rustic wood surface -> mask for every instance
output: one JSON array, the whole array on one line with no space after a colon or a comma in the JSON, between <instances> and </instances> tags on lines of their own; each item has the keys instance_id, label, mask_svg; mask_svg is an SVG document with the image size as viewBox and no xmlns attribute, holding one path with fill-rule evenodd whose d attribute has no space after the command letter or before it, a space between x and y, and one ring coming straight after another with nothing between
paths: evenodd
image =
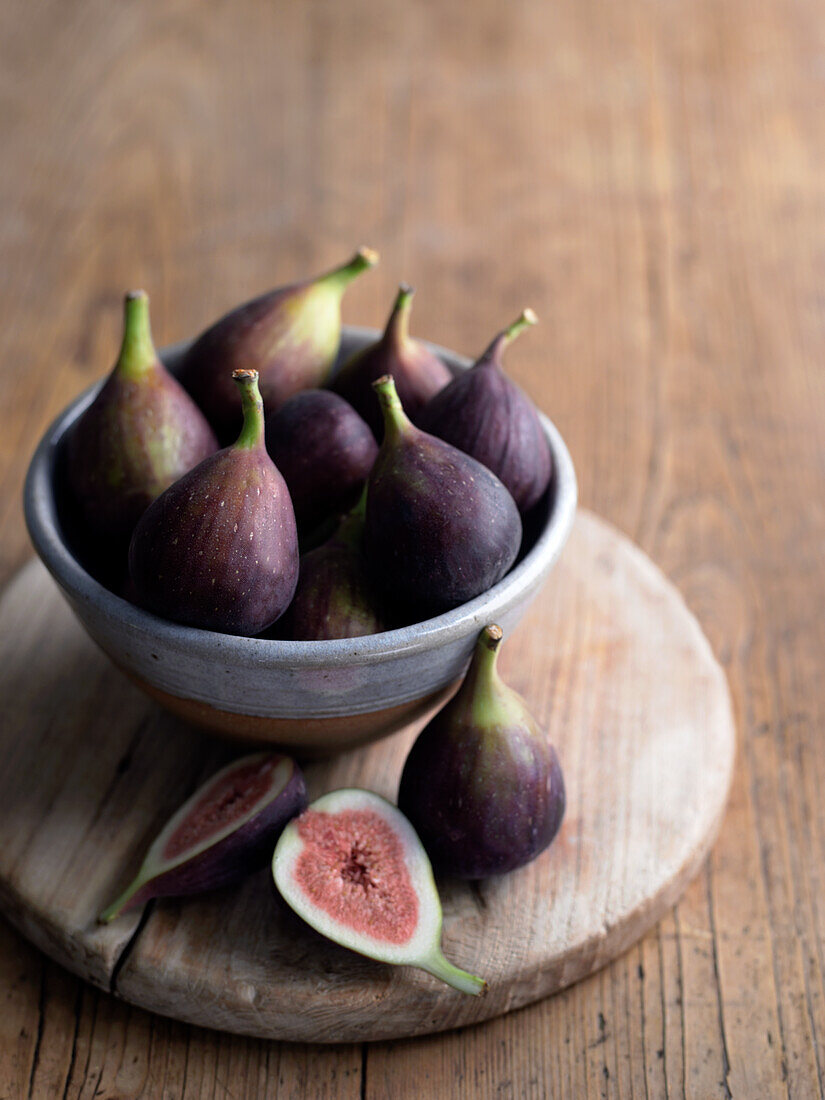
<instances>
[{"instance_id":1,"label":"rustic wood surface","mask_svg":"<svg viewBox=\"0 0 825 1100\"><path fill-rule=\"evenodd\" d=\"M86 636L40 562L26 565L0 599L0 697L7 699L0 752L0 911L55 960L130 1002L188 1022L259 1037L321 1042L408 1038L486 1020L556 992L605 964L640 938L672 905L701 866L719 827L732 775L735 737L727 681L702 632L677 591L639 550L608 525L583 511L559 565L502 651L503 677L521 692L556 746L566 774L567 810L560 834L549 851L516 873L476 884L441 882L447 957L489 981L485 998L462 997L425 974L373 963L319 938L274 897L267 869L240 887L185 901L164 900L103 927L95 917L132 879L150 840L203 779L238 753L161 712L117 671ZM361 786L394 800L405 757L423 720L391 739L305 768L310 799L342 787Z\"/></svg>"},{"instance_id":2,"label":"rustic wood surface","mask_svg":"<svg viewBox=\"0 0 825 1100\"><path fill-rule=\"evenodd\" d=\"M46 422L114 357L122 290L142 283L152 295L156 335L162 343L192 333L225 306L282 279L333 263L361 241L383 250L384 262L347 296L347 320L379 325L400 277L417 283L415 330L465 352L479 350L492 330L530 303L544 323L514 347L509 368L559 423L576 461L583 502L630 534L674 580L699 618L730 678L741 742L730 807L714 853L683 899L642 942L606 969L558 996L480 1026L420 1040L326 1048L236 1039L132 1010L52 964L8 927L0 924L0 1097L342 1097L498 1096L821 1097L825 1064L825 749L823 745L825 470L825 114L822 110L825 25L818 0L586 0L389 4L371 0L290 4L160 2L128 5L9 1L0 38L0 409L0 581L30 555L18 498L28 456Z\"/></svg>"}]
</instances>

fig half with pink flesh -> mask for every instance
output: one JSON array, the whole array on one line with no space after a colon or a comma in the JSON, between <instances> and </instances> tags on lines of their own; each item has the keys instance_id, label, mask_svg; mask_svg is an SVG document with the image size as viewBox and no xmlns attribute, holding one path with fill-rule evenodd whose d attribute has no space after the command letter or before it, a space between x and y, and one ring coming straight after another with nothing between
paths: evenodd
<instances>
[{"instance_id":1,"label":"fig half with pink flesh","mask_svg":"<svg viewBox=\"0 0 825 1100\"><path fill-rule=\"evenodd\" d=\"M272 864L274 883L289 906L318 932L342 946L379 961L421 968L460 991L478 996L486 991L486 982L448 962L441 949L442 911L429 860L412 826L396 807L372 792L359 789L341 789L322 796L286 826L276 846Z\"/></svg>"},{"instance_id":2,"label":"fig half with pink flesh","mask_svg":"<svg viewBox=\"0 0 825 1100\"><path fill-rule=\"evenodd\" d=\"M197 894L239 881L268 862L276 839L287 821L306 806L306 789L303 774L291 758L272 753L257 753L234 761L202 785L168 822L150 847L136 877L123 893L100 915L100 921L107 923L125 911L157 897Z\"/></svg>"}]
</instances>

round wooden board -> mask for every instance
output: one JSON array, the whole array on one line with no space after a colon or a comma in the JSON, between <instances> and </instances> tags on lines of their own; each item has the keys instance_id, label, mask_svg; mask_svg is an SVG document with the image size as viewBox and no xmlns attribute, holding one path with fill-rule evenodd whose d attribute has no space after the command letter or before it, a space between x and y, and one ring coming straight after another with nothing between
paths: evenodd
<instances>
[{"instance_id":1,"label":"round wooden board","mask_svg":"<svg viewBox=\"0 0 825 1100\"><path fill-rule=\"evenodd\" d=\"M456 993L421 972L378 964L329 943L304 926L275 895L265 870L238 888L188 900L156 902L103 928L94 917L134 874L146 846L168 816L205 777L238 752L168 717L131 686L85 636L40 563L32 562L14 579L0 602L0 836L0 908L30 939L65 966L138 1006L196 1024L270 1038L331 1042L419 1035L480 1021L544 997L602 966L638 939L677 898L703 861L719 827L732 774L735 734L726 680L702 632L675 589L637 548L604 522L582 512L560 563L501 654L504 677L529 700L558 749L566 777L569 804L561 833L551 848L525 869L479 884L442 881L445 954L457 964L487 978L490 992L481 1000ZM405 754L422 722L383 742L306 768L311 797L341 786L365 786L393 799Z\"/></svg>"}]
</instances>

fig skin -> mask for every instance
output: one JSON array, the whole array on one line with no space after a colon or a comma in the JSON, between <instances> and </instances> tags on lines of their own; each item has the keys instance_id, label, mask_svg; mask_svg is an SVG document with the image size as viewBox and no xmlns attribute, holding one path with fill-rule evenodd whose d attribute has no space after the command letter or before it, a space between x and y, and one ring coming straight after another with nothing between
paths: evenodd
<instances>
[{"instance_id":1,"label":"fig skin","mask_svg":"<svg viewBox=\"0 0 825 1100\"><path fill-rule=\"evenodd\" d=\"M278 410L266 418L266 442L269 453L287 483L300 531L310 531L330 515L343 513L355 503L378 453L378 448L370 428L343 398L327 390L314 389L294 395Z\"/></svg>"},{"instance_id":2,"label":"fig skin","mask_svg":"<svg viewBox=\"0 0 825 1100\"><path fill-rule=\"evenodd\" d=\"M264 752L236 760L203 784L170 821L149 848L138 875L129 886L100 916L100 922L107 923L122 913L158 897L177 897L193 895L237 883L269 862L275 842L285 824L307 806L307 795L304 777L298 765L290 758ZM163 851L170 838L166 834L177 816L188 807L196 807L206 790L223 777L257 765L289 769L286 781L274 797L260 803L256 812L232 831L189 858L178 854L171 860L163 858ZM178 829L184 822L185 817L177 825Z\"/></svg>"},{"instance_id":3,"label":"fig skin","mask_svg":"<svg viewBox=\"0 0 825 1100\"><path fill-rule=\"evenodd\" d=\"M301 557L298 585L293 601L284 620L286 629L285 636L295 640L324 640L365 636L382 632L385 628L380 600L371 583L361 547L363 533L365 497L341 522L336 532L326 543Z\"/></svg>"},{"instance_id":4,"label":"fig skin","mask_svg":"<svg viewBox=\"0 0 825 1100\"><path fill-rule=\"evenodd\" d=\"M159 360L151 338L148 297L144 291L133 291L125 296L123 341L117 362L96 398L75 424L67 441L67 483L89 534L125 551L137 521L152 501L180 477L219 448L216 437L197 405Z\"/></svg>"},{"instance_id":5,"label":"fig skin","mask_svg":"<svg viewBox=\"0 0 825 1100\"><path fill-rule=\"evenodd\" d=\"M482 631L468 675L455 697L432 719L416 740L403 767L397 803L416 829L436 869L458 877L478 879L511 871L528 863L549 846L559 830L566 806L564 781L557 754L530 713L524 700L502 682L494 666L502 634L498 627L491 626Z\"/></svg>"},{"instance_id":6,"label":"fig skin","mask_svg":"<svg viewBox=\"0 0 825 1100\"><path fill-rule=\"evenodd\" d=\"M397 607L416 611L417 620L457 607L490 588L506 574L518 555L523 530L518 510L507 489L487 468L454 447L414 427L405 414L391 378L386 377L373 384L384 410L386 430L384 440L368 481L364 544L365 556L377 586Z\"/></svg>"},{"instance_id":7,"label":"fig skin","mask_svg":"<svg viewBox=\"0 0 825 1100\"><path fill-rule=\"evenodd\" d=\"M244 425L236 443L211 456L173 485L147 509L136 528L129 550L130 575L142 606L165 618L204 629L245 636L254 636L273 624L288 607L295 590L298 574L298 542L294 513L286 484L265 449L263 411L255 371L236 371L233 376L243 397Z\"/></svg>"},{"instance_id":8,"label":"fig skin","mask_svg":"<svg viewBox=\"0 0 825 1100\"><path fill-rule=\"evenodd\" d=\"M349 282L378 262L378 254L364 247L344 265L312 279L276 289L236 307L208 328L192 345L182 363L178 378L201 408L222 441L227 442L236 434L241 422L231 381L232 373L238 369L254 369L259 372L261 393L268 412L274 411L296 392L325 385L335 361L341 337L341 300Z\"/></svg>"},{"instance_id":9,"label":"fig skin","mask_svg":"<svg viewBox=\"0 0 825 1100\"><path fill-rule=\"evenodd\" d=\"M535 407L527 395L503 372L501 359L504 349L528 326L536 323L535 313L526 309L515 322L497 335L484 353L469 370L456 377L427 404L417 422L422 429L442 439L475 458L493 472L507 487L523 515L536 504L548 487L552 476L552 454Z\"/></svg>"},{"instance_id":10,"label":"fig skin","mask_svg":"<svg viewBox=\"0 0 825 1100\"><path fill-rule=\"evenodd\" d=\"M383 439L384 422L372 388L374 381L389 374L394 380L398 395L409 418L415 423L419 414L432 397L450 382L453 376L443 362L420 342L410 337L408 329L414 289L402 283L382 337L376 343L354 353L343 365L332 381L331 388L347 400L366 422L379 442Z\"/></svg>"}]
</instances>

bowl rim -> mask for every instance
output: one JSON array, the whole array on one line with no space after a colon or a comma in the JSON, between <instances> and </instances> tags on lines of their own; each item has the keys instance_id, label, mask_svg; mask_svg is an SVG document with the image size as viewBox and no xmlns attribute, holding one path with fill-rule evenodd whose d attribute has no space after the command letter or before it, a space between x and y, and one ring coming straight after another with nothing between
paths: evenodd
<instances>
[{"instance_id":1,"label":"bowl rim","mask_svg":"<svg viewBox=\"0 0 825 1100\"><path fill-rule=\"evenodd\" d=\"M216 649L231 650L246 665L261 667L321 667L342 663L371 664L433 648L467 634L471 627L481 628L507 612L540 582L558 557L572 529L577 503L577 483L572 460L563 438L551 420L539 410L539 416L551 448L554 465L554 499L550 514L530 551L501 581L480 595L454 609L418 623L363 637L317 641L251 638L205 630L164 619L131 603L104 586L82 567L63 540L53 489L53 470L57 448L66 432L93 400L105 378L89 386L64 409L47 428L32 457L24 484L24 512L29 534L39 558L73 602L96 606L102 615L130 633L155 640L159 646L186 650L194 657L213 658ZM469 368L474 360L425 340L420 341L457 371ZM380 331L369 327L344 325L341 338L366 344L380 338ZM194 341L186 340L158 349L158 355L170 367Z\"/></svg>"}]
</instances>

